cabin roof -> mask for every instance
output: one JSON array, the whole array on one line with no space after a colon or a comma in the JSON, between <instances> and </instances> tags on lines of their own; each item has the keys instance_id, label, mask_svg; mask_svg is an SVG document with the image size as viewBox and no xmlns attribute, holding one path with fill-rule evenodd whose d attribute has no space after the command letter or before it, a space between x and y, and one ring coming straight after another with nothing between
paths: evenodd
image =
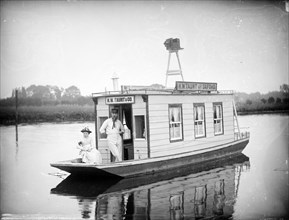
<instances>
[{"instance_id":1,"label":"cabin roof","mask_svg":"<svg viewBox=\"0 0 289 220\"><path fill-rule=\"evenodd\" d=\"M234 90L228 90L208 91L180 91L173 89L126 89L128 90L113 91L109 91L94 93L92 93L92 97L94 98L112 96L131 95L191 95L189 96L196 95L230 95L234 94Z\"/></svg>"}]
</instances>

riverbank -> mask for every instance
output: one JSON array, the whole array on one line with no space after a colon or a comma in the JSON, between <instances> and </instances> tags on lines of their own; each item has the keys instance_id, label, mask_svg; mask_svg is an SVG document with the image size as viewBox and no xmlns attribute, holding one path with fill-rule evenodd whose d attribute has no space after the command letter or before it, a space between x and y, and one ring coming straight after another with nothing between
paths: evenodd
<instances>
[{"instance_id":1,"label":"riverbank","mask_svg":"<svg viewBox=\"0 0 289 220\"><path fill-rule=\"evenodd\" d=\"M94 121L94 105L86 105L82 106L78 105L56 105L54 106L20 106L18 109L18 124L27 123L35 123L52 122L50 123L59 122L66 122L89 121ZM248 109L243 107L236 110L239 115L245 115L268 114L289 114L289 108L279 108L261 109ZM15 124L15 107L6 107L0 106L0 125L11 125Z\"/></svg>"},{"instance_id":2,"label":"riverbank","mask_svg":"<svg viewBox=\"0 0 289 220\"><path fill-rule=\"evenodd\" d=\"M262 110L256 111L257 110L253 111L249 111L237 112L239 116L240 115L256 115L261 114L259 115L264 114L284 114L289 115L289 110Z\"/></svg>"},{"instance_id":3,"label":"riverbank","mask_svg":"<svg viewBox=\"0 0 289 220\"><path fill-rule=\"evenodd\" d=\"M58 105L54 106L20 106L18 109L18 124L25 123L32 123L53 122L65 122L88 121L94 121L94 107L91 105L86 105L82 106L78 105ZM10 125L15 124L15 120L16 116L15 111L15 107L4 107L0 106L0 125Z\"/></svg>"}]
</instances>

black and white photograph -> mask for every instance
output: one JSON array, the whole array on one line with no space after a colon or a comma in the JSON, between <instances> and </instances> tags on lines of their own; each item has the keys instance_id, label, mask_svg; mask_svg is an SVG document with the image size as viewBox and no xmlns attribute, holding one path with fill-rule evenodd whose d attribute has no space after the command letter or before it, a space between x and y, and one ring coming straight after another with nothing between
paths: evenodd
<instances>
[{"instance_id":1,"label":"black and white photograph","mask_svg":"<svg viewBox=\"0 0 289 220\"><path fill-rule=\"evenodd\" d=\"M218 219L241 220L289 220L289 148L289 0L283 0L118 0L0 0L0 7L0 165L0 220L82 220L177 220Z\"/></svg>"}]
</instances>

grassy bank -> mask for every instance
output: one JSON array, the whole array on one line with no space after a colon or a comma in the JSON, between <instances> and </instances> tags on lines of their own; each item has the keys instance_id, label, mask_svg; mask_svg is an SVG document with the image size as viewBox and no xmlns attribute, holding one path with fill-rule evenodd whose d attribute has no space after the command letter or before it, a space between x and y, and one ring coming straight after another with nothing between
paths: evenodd
<instances>
[{"instance_id":1,"label":"grassy bank","mask_svg":"<svg viewBox=\"0 0 289 220\"><path fill-rule=\"evenodd\" d=\"M260 114L258 115L263 114L285 114L289 115L289 110L273 110L271 111L250 111L238 112L238 115L255 115Z\"/></svg>"},{"instance_id":2,"label":"grassy bank","mask_svg":"<svg viewBox=\"0 0 289 220\"><path fill-rule=\"evenodd\" d=\"M18 123L27 123L50 122L73 121L94 121L94 107L91 105L79 106L81 105L57 105L55 106L22 106L18 107ZM15 124L15 107L0 107L0 125L6 125Z\"/></svg>"},{"instance_id":3,"label":"grassy bank","mask_svg":"<svg viewBox=\"0 0 289 220\"><path fill-rule=\"evenodd\" d=\"M236 107L239 115L258 114L263 114L282 113L289 113L289 103L254 103L250 104L242 103L237 103Z\"/></svg>"},{"instance_id":4,"label":"grassy bank","mask_svg":"<svg viewBox=\"0 0 289 220\"><path fill-rule=\"evenodd\" d=\"M94 121L94 105L87 105L83 106L77 105L57 105L55 106L20 106L18 109L18 123L37 123L42 122L81 121ZM289 114L289 105L279 104L261 104L257 105L252 104L250 105L245 104L241 105L237 105L237 111L239 115L257 114L280 113L285 113ZM0 125L8 125L15 124L15 107L6 107L0 106Z\"/></svg>"}]
</instances>

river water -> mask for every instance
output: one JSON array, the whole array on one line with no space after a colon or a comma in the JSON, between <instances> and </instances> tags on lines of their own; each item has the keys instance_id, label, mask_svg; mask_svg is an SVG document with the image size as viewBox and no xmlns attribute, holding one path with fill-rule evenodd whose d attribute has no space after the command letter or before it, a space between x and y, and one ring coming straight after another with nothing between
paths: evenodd
<instances>
[{"instance_id":1,"label":"river water","mask_svg":"<svg viewBox=\"0 0 289 220\"><path fill-rule=\"evenodd\" d=\"M147 178L139 178L124 180L103 180L75 179L48 165L52 162L74 158L79 155L75 145L81 137L81 129L88 124L94 135L94 123L70 123L54 124L48 123L18 126L18 143L16 139L16 130L15 126L1 127L1 213L2 219L196 219L205 218L256 219L288 219L288 213L288 133L289 115L266 115L239 116L239 123L241 127L247 127L251 133L250 142L240 156L226 160L205 164L175 173L164 173Z\"/></svg>"}]
</instances>

